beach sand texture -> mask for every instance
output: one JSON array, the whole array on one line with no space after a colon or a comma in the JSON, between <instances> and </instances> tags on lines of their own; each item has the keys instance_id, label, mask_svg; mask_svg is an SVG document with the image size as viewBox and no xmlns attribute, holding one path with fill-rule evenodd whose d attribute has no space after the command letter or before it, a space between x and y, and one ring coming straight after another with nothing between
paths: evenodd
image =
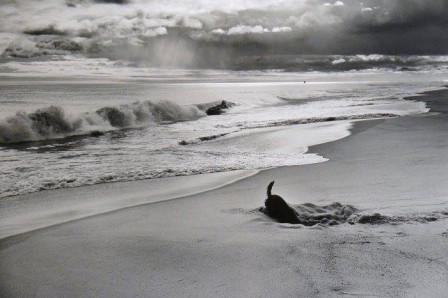
<instances>
[{"instance_id":1,"label":"beach sand texture","mask_svg":"<svg viewBox=\"0 0 448 298\"><path fill-rule=\"evenodd\" d=\"M448 144L447 90L426 93L418 99L427 102L431 109L428 114L354 123L350 137L309 148L330 161L318 164L269 169L227 185L216 182L216 188L184 197L182 191L171 193L172 200L139 205L3 238L0 242L0 297L293 297L377 296L382 297L446 297L448 290ZM258 211L266 197L266 185L273 180L277 181L273 191L291 204L311 203L321 205L338 202L355 206L361 214L381 214L394 219L380 224L345 223L329 227L321 225L310 227L276 223ZM171 178L167 180L132 182L129 192L150 196L159 194L178 185L190 195L186 183L200 183L199 178L180 183L184 178ZM81 192L97 187L81 187ZM222 179L232 179L231 174Z\"/></svg>"}]
</instances>

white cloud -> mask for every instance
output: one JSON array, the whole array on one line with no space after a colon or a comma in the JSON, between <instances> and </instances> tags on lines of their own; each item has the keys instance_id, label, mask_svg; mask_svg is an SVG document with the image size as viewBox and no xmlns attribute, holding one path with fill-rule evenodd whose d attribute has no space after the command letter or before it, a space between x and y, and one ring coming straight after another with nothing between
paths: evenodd
<instances>
[{"instance_id":1,"label":"white cloud","mask_svg":"<svg viewBox=\"0 0 448 298\"><path fill-rule=\"evenodd\" d=\"M190 16L185 16L182 20L182 25L185 27L195 29L200 29L204 26L203 25L199 20L192 18L188 17Z\"/></svg>"},{"instance_id":2,"label":"white cloud","mask_svg":"<svg viewBox=\"0 0 448 298\"><path fill-rule=\"evenodd\" d=\"M160 36L158 35L163 35L167 34L167 29L164 27L157 27L159 28L151 29L146 29L146 30L143 34L143 36L149 37Z\"/></svg>"},{"instance_id":3,"label":"white cloud","mask_svg":"<svg viewBox=\"0 0 448 298\"><path fill-rule=\"evenodd\" d=\"M212 34L221 35L236 35L251 34L274 33L291 32L293 31L291 27L284 26L280 27L273 27L272 30L271 30L260 25L252 26L242 25L238 25L236 26L229 28L231 29L225 30L220 28L212 30L211 32Z\"/></svg>"},{"instance_id":4,"label":"white cloud","mask_svg":"<svg viewBox=\"0 0 448 298\"><path fill-rule=\"evenodd\" d=\"M291 32L293 30L291 29L293 28L289 27L283 26L285 27L274 27L272 30L273 33L287 32Z\"/></svg>"},{"instance_id":5,"label":"white cloud","mask_svg":"<svg viewBox=\"0 0 448 298\"><path fill-rule=\"evenodd\" d=\"M260 34L267 31L260 25L252 26L241 25L237 25L237 26L230 28L227 33L229 35L238 35L252 33L256 34Z\"/></svg>"},{"instance_id":6,"label":"white cloud","mask_svg":"<svg viewBox=\"0 0 448 298\"><path fill-rule=\"evenodd\" d=\"M333 4L329 3L328 2L323 5L327 7L332 6L344 6L345 4L341 1L337 1Z\"/></svg>"},{"instance_id":7,"label":"white cloud","mask_svg":"<svg viewBox=\"0 0 448 298\"><path fill-rule=\"evenodd\" d=\"M212 30L212 33L215 34L223 35L226 34L226 31L220 28L218 29Z\"/></svg>"}]
</instances>

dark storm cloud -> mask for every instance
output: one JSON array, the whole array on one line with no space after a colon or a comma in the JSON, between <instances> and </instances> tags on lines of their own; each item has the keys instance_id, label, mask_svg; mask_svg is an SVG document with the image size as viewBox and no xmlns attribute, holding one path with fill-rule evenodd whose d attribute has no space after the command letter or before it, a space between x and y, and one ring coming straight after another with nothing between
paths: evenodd
<instances>
[{"instance_id":1,"label":"dark storm cloud","mask_svg":"<svg viewBox=\"0 0 448 298\"><path fill-rule=\"evenodd\" d=\"M357 49L362 52L373 52L389 54L444 54L448 53L448 38L446 32L448 28L448 2L441 0L426 1L416 0L398 0L394 1L371 1L371 10L366 10L361 14L345 19L343 24L343 28L345 35L353 45L353 49Z\"/></svg>"},{"instance_id":2,"label":"dark storm cloud","mask_svg":"<svg viewBox=\"0 0 448 298\"><path fill-rule=\"evenodd\" d=\"M163 0L102 1L98 0L61 0L54 2L17 0L13 2L3 0L0 12L0 26L4 35L0 34L0 45L4 49L9 44L20 50L20 56L36 56L44 53L35 45L43 40L48 43L52 36L60 35L81 45L87 55L132 59L137 63L145 63L155 65L200 65L223 66L243 60L276 55L315 54L368 54L372 53L397 54L448 54L448 0L366 0L362 1L348 0L333 1L323 0L259 0L233 1L187 0L183 1ZM22 33L28 33L27 39Z\"/></svg>"},{"instance_id":3,"label":"dark storm cloud","mask_svg":"<svg viewBox=\"0 0 448 298\"><path fill-rule=\"evenodd\" d=\"M357 16L347 23L353 25L355 33L360 33L367 34L374 33L393 32L401 33L411 31L419 28L434 27L446 27L448 24L448 1L442 1L424 2L420 1L402 1L398 0L385 6L377 8L362 15Z\"/></svg>"},{"instance_id":4,"label":"dark storm cloud","mask_svg":"<svg viewBox=\"0 0 448 298\"><path fill-rule=\"evenodd\" d=\"M410 54L448 54L448 36L445 32L448 28L448 1L436 0L431 1L411 0L381 1L377 0L357 1L345 0L347 1L301 1L302 5L289 5L275 7L269 10L257 9L248 9L233 15L226 15L220 20L219 29L214 28L211 35L203 34L203 39L222 42L226 47L233 43L241 46L245 49L250 48L249 43L256 45L253 54L273 53L280 54L355 54L359 53ZM244 34L230 36L233 29L232 25L239 22L248 25L245 29ZM288 28L281 34L273 34L273 26L280 28ZM251 32L249 26L253 26Z\"/></svg>"}]
</instances>

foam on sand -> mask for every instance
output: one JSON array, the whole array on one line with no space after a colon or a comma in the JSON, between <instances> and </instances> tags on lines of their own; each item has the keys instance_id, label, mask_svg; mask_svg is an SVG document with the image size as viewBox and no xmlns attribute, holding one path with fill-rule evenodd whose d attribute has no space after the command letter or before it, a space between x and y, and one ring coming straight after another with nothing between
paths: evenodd
<instances>
[{"instance_id":1,"label":"foam on sand","mask_svg":"<svg viewBox=\"0 0 448 298\"><path fill-rule=\"evenodd\" d=\"M293 222L288 222L291 224L298 224L306 226L313 226L319 224L332 226L346 222L357 210L356 208L350 205L343 205L338 202L336 202L329 205L320 206L310 203L303 204L299 205L288 205L293 211L296 218ZM259 211L269 216L270 216L268 206L259 208Z\"/></svg>"},{"instance_id":2,"label":"foam on sand","mask_svg":"<svg viewBox=\"0 0 448 298\"><path fill-rule=\"evenodd\" d=\"M357 224L368 224L372 225L391 224L393 225L409 223L426 223L448 218L448 210L442 211L437 211L426 213L420 213L400 215L390 216L377 213L369 213L365 211L362 211L351 205L344 205L338 202L321 206L310 203L295 205L289 205L294 212L297 219L292 225L313 226L317 225L324 226L332 226L347 223L352 225ZM261 207L257 210L270 217L266 207ZM277 221L274 217L272 220Z\"/></svg>"}]
</instances>

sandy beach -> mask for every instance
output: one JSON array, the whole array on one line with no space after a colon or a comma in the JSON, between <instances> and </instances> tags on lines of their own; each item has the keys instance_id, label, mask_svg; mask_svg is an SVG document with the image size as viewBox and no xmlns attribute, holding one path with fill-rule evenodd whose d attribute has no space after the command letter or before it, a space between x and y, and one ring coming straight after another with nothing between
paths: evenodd
<instances>
[{"instance_id":1,"label":"sandy beach","mask_svg":"<svg viewBox=\"0 0 448 298\"><path fill-rule=\"evenodd\" d=\"M94 215L84 212L69 222L49 226L45 221L33 232L20 226L20 214L12 215L14 207L3 202L2 210L18 222L3 229L0 244L0 296L5 297L315 297L365 296L386 297L444 297L448 291L448 150L448 118L446 114L448 91L428 92L419 98L431 107L430 113L389 119L355 122L350 136L338 141L315 146L309 150L330 160L319 164L274 168L256 173L220 174L211 179L209 175L139 181L43 192L27 195L44 201L49 196L85 196L121 196L138 197L149 203L143 204L138 200L132 201L135 206L117 205L114 211ZM391 220L376 224L345 223L334 226L317 225L312 227L276 223L258 211L266 198L266 185L275 179L274 191L291 204L313 203L320 206L338 202L355 206L360 214L382 214Z\"/></svg>"},{"instance_id":2,"label":"sandy beach","mask_svg":"<svg viewBox=\"0 0 448 298\"><path fill-rule=\"evenodd\" d=\"M316 297L448 297L448 0L366 0L360 1L330 0L252 0L248 1L172 0L0 0L0 298L119 297L232 297L253 298Z\"/></svg>"}]
</instances>

